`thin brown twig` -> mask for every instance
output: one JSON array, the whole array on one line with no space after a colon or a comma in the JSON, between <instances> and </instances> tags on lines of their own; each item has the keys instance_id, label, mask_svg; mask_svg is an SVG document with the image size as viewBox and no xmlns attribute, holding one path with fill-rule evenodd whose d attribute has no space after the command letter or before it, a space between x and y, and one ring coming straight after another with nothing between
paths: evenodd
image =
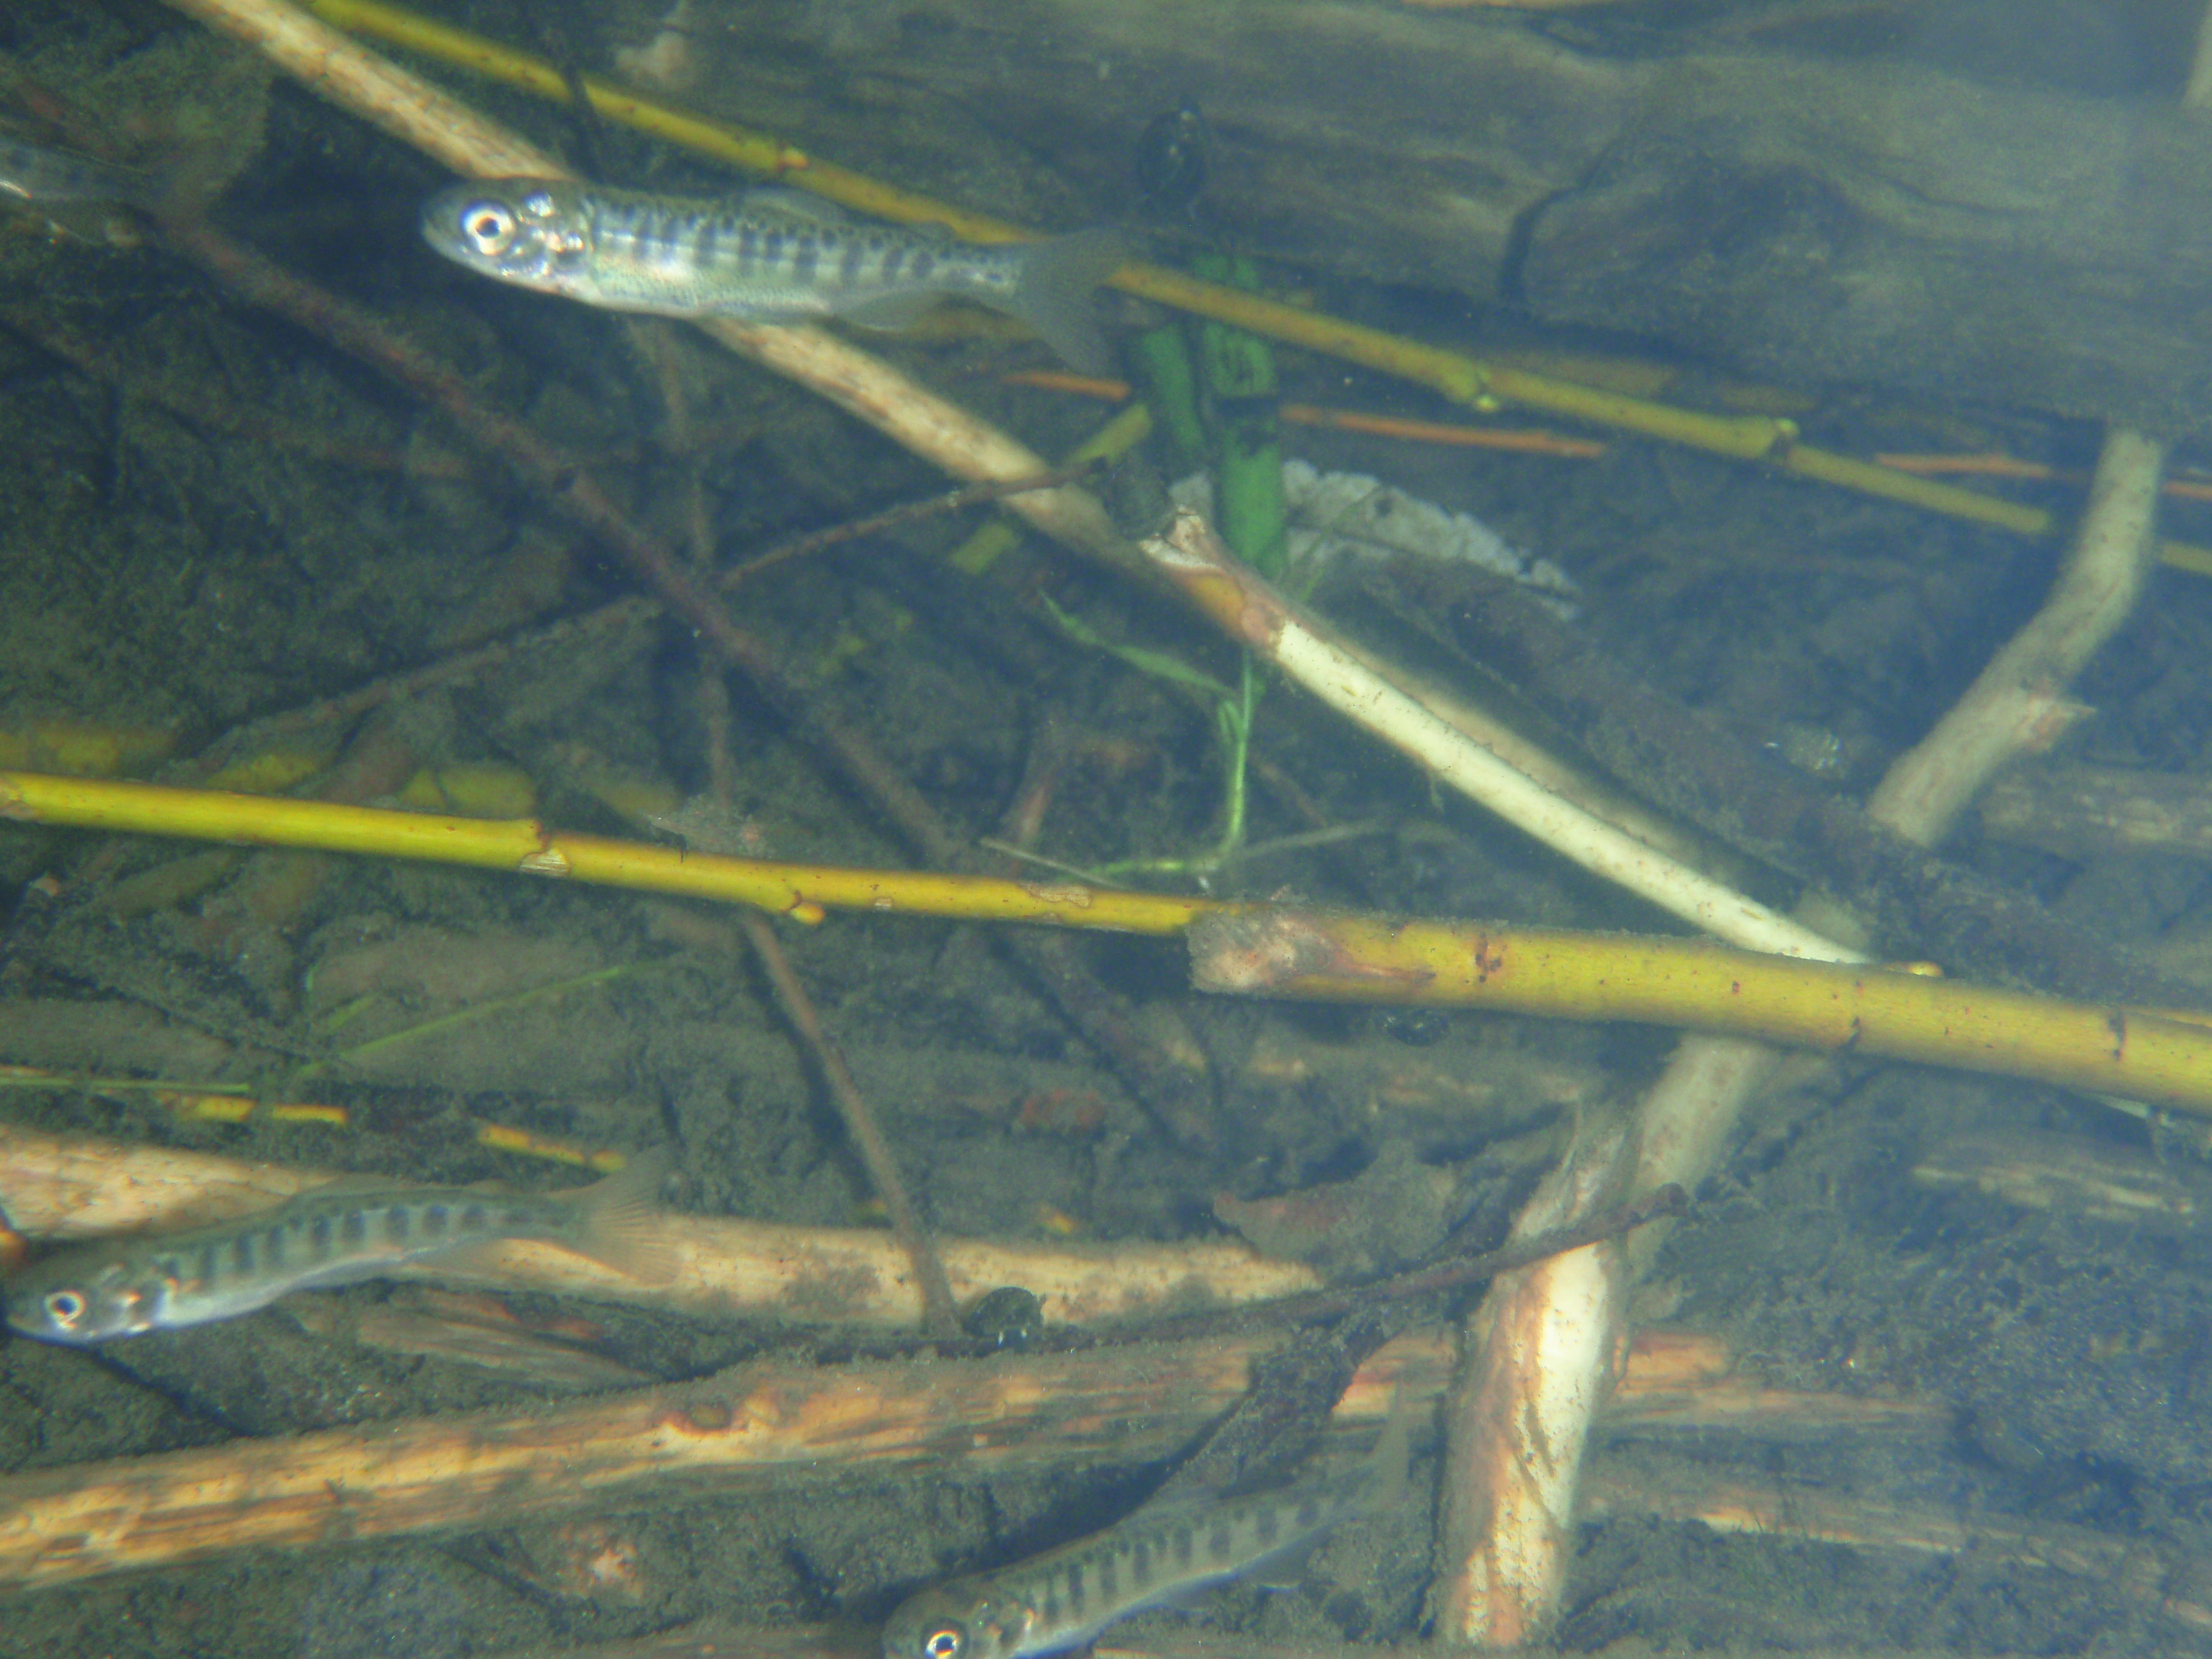
<instances>
[{"instance_id":1,"label":"thin brown twig","mask_svg":"<svg viewBox=\"0 0 2212 1659\"><path fill-rule=\"evenodd\" d=\"M811 555L837 544L959 511L970 506L1077 482L1093 470L1097 463L1090 461L1055 469L1027 478L975 483L795 537L722 572L716 582L725 592L769 568L797 557Z\"/></svg>"},{"instance_id":2,"label":"thin brown twig","mask_svg":"<svg viewBox=\"0 0 2212 1659\"><path fill-rule=\"evenodd\" d=\"M1652 1222L1682 1213L1688 1198L1682 1188L1669 1184L1639 1201L1611 1206L1576 1223L1480 1254L1450 1258L1376 1280L1246 1304L1228 1316L1177 1315L1155 1321L1130 1334L1149 1340L1170 1340L1206 1330L1243 1329L1340 1317L1378 1304L1400 1301L1487 1280L1553 1256L1629 1233Z\"/></svg>"},{"instance_id":3,"label":"thin brown twig","mask_svg":"<svg viewBox=\"0 0 2212 1659\"><path fill-rule=\"evenodd\" d=\"M0 307L0 324L89 378L127 397L156 407L195 428L260 445L284 449L311 460L358 471L403 472L414 477L466 478L476 471L476 465L461 457L407 454L391 447L330 437L251 410L181 398L154 378L137 372L54 317L23 306Z\"/></svg>"},{"instance_id":4,"label":"thin brown twig","mask_svg":"<svg viewBox=\"0 0 2212 1659\"><path fill-rule=\"evenodd\" d=\"M1144 1343L1174 1342L1206 1336L1254 1336L1273 1330L1340 1319L1354 1313L1487 1281L1563 1254L1626 1235L1652 1223L1681 1214L1689 1203L1683 1188L1669 1185L1638 1201L1609 1206L1581 1221L1477 1254L1456 1255L1399 1273L1325 1289L1150 1316L1140 1316L1097 1329L1050 1326L1025 1346L1040 1352L1078 1352ZM817 1356L829 1360L859 1356L885 1359L911 1355L919 1345L909 1339L817 1346ZM963 1338L957 1346L932 1342L933 1351L946 1358L982 1356L1003 1345L988 1338Z\"/></svg>"},{"instance_id":5,"label":"thin brown twig","mask_svg":"<svg viewBox=\"0 0 2212 1659\"><path fill-rule=\"evenodd\" d=\"M626 627L639 626L663 612L664 605L651 595L633 595L361 684L347 691L254 720L221 734L168 775L208 776L235 758L283 738L356 718L384 703L472 679L514 659ZM832 545L1024 490L1055 485L1079 470L1069 469L1030 480L972 486L906 502L792 539L716 576L716 585L726 591L766 566ZM624 452L619 446L589 459L592 464L621 459ZM682 440L672 434L671 453L689 453Z\"/></svg>"},{"instance_id":6,"label":"thin brown twig","mask_svg":"<svg viewBox=\"0 0 2212 1659\"><path fill-rule=\"evenodd\" d=\"M642 623L659 613L661 607L649 598L629 597L547 625L459 651L445 657L362 684L345 691L254 720L222 732L179 768L186 775L201 778L213 774L239 757L260 750L280 739L349 720L385 703L468 680L532 652L570 642L621 625Z\"/></svg>"},{"instance_id":7,"label":"thin brown twig","mask_svg":"<svg viewBox=\"0 0 2212 1659\"><path fill-rule=\"evenodd\" d=\"M934 1339L957 1340L961 1334L955 1299L947 1273L929 1233L912 1206L891 1149L836 1046L826 1034L768 918L750 909L741 914L741 922L788 1022L820 1069L825 1085L913 1267L922 1297L924 1331Z\"/></svg>"}]
</instances>

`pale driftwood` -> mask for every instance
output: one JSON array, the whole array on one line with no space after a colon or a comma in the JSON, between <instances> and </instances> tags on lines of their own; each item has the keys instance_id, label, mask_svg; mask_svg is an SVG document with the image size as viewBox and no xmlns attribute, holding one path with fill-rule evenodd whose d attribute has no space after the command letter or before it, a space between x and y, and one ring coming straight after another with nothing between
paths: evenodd
<instances>
[{"instance_id":1,"label":"pale driftwood","mask_svg":"<svg viewBox=\"0 0 2212 1659\"><path fill-rule=\"evenodd\" d=\"M2027 845L2075 859L2157 853L2202 860L2212 858L2212 783L2199 776L2136 769L2065 765L2021 769L1996 780L1978 804L1982 833L1992 839Z\"/></svg>"},{"instance_id":2,"label":"pale driftwood","mask_svg":"<svg viewBox=\"0 0 2212 1659\"><path fill-rule=\"evenodd\" d=\"M1242 1396L1275 1338L1261 1335L1105 1348L1067 1355L826 1367L771 1362L740 1366L695 1382L644 1389L521 1414L481 1412L311 1433L0 1478L0 1590L58 1584L258 1547L301 1548L488 1527L576 1512L617 1513L671 1500L932 1469L959 1480L1146 1459L1188 1442ZM1725 1353L1706 1339L1650 1344L1632 1356L1608 1421L1621 1428L1708 1430L1717 1425L1790 1437L1844 1431L1939 1432L1947 1420L1932 1405L1786 1394L1729 1380ZM1454 1338L1433 1329L1401 1337L1368 1360L1336 1408L1340 1425L1380 1424L1398 1401L1434 1400L1455 1362Z\"/></svg>"},{"instance_id":3,"label":"pale driftwood","mask_svg":"<svg viewBox=\"0 0 2212 1659\"><path fill-rule=\"evenodd\" d=\"M695 1383L644 1389L528 1414L459 1413L0 1478L0 1587L36 1588L258 1547L300 1547L499 1524L582 1510L614 1511L684 1493L727 1495L839 1475L884 1474L934 1462L980 1476L1061 1464L1155 1457L1189 1437L1241 1395L1267 1339L1137 1347L1037 1359L820 1367L790 1364L741 1366Z\"/></svg>"},{"instance_id":4,"label":"pale driftwood","mask_svg":"<svg viewBox=\"0 0 2212 1659\"><path fill-rule=\"evenodd\" d=\"M1295 605L1231 554L1200 514L1179 509L1164 532L1144 539L1139 550L1159 573L1223 630L1334 710L1423 766L1431 775L1530 834L1564 857L1728 942L1747 949L1822 961L1863 961L1863 956L1682 863L1556 793L1438 715L1346 645L1322 619Z\"/></svg>"},{"instance_id":5,"label":"pale driftwood","mask_svg":"<svg viewBox=\"0 0 2212 1659\"><path fill-rule=\"evenodd\" d=\"M1477 1316L1511 1352L1485 1355L1489 1387L1458 1389L1448 1418L1447 1485L1442 1505L1444 1555L1436 1598L1441 1630L1475 1646L1532 1638L1547 1632L1561 1605L1591 1399L1608 1385L1613 1333L1626 1311L1610 1281L1586 1273L1578 1280L1547 1262L1494 1284ZM1994 659L1951 714L1893 769L1869 805L1869 817L1911 841L1932 845L1994 770L2033 741L2072 678L2126 617L2142 586L2163 451L2137 433L2108 434L2092 505L2065 572L2041 611ZM1632 1194L1662 1181L1696 1185L1709 1172L1752 1094L1771 1073L1755 1047L1739 1042L1689 1037L1638 1109L1637 1167L1623 1183ZM1571 1175L1577 1158L1601 1157L1606 1124L1585 1117L1561 1170ZM1533 1204L1564 1181L1555 1173ZM1823 905L1800 905L1817 921Z\"/></svg>"},{"instance_id":6,"label":"pale driftwood","mask_svg":"<svg viewBox=\"0 0 2212 1659\"><path fill-rule=\"evenodd\" d=\"M1510 291L1542 317L1646 331L1787 379L1911 386L2132 421L2156 430L2203 429L2212 364L2174 343L2198 337L2200 297L2212 282L2212 148L2183 110L1967 81L1919 65L1689 46L1641 58L1600 38L1583 53L1527 19L1325 0L917 0L880 13L796 0L694 0L690 99L719 113L974 205L1062 225L1121 216L1176 239L1213 239L1342 274L1486 296ZM1212 186L1197 216L1145 214L1133 176L1133 155L1147 123L1188 99L1201 107L1214 133ZM1073 187L1049 200L975 194L1032 175L1039 155Z\"/></svg>"},{"instance_id":7,"label":"pale driftwood","mask_svg":"<svg viewBox=\"0 0 2212 1659\"><path fill-rule=\"evenodd\" d=\"M2106 435L2089 504L2059 580L2036 615L1999 650L1956 704L1918 744L1894 762L1868 803L1869 815L1923 845L1939 845L1965 808L2001 769L2024 754L2045 752L2083 712L2067 695L2073 679L2132 614L2155 561L2154 532L2166 452L2161 442L2130 430L2115 429Z\"/></svg>"},{"instance_id":8,"label":"pale driftwood","mask_svg":"<svg viewBox=\"0 0 2212 1659\"><path fill-rule=\"evenodd\" d=\"M483 1272L461 1274L428 1264L406 1276L453 1279L658 1306L703 1315L755 1316L810 1326L884 1330L916 1328L922 1305L906 1255L888 1231L801 1227L669 1212L653 1224L669 1261L664 1279L635 1280L558 1248L528 1241L509 1241ZM0 1124L0 1203L16 1228L33 1239L71 1241L144 1229L161 1231L246 1213L333 1178L334 1172L245 1162L168 1149L59 1136ZM964 1304L1000 1285L1020 1285L1041 1297L1048 1322L1102 1327L1149 1315L1257 1300L1317 1289L1320 1277L1303 1264L1272 1261L1238 1243L1098 1247L947 1239L941 1247L955 1296Z\"/></svg>"},{"instance_id":9,"label":"pale driftwood","mask_svg":"<svg viewBox=\"0 0 2212 1659\"><path fill-rule=\"evenodd\" d=\"M1713 1532L1832 1543L1858 1548L1944 1556L1972 1553L1980 1560L2061 1571L2093 1582L2200 1639L2212 1630L2212 1607L2203 1599L2202 1563L2152 1542L2038 1517L2023 1522L1987 1510L1963 1516L1951 1507L1874 1501L1800 1482L1792 1486L1773 1481L1730 1483L1702 1468L1668 1474L1610 1468L1593 1475L1585 1512L1589 1519L1648 1516L1703 1527Z\"/></svg>"},{"instance_id":10,"label":"pale driftwood","mask_svg":"<svg viewBox=\"0 0 2212 1659\"><path fill-rule=\"evenodd\" d=\"M2021 1207L2046 1211L2064 1217L2177 1236L2194 1233L2202 1229L2204 1202L2194 1171L2122 1145L2018 1127L1985 1134L1950 1137L1925 1152L1911 1170L1914 1184L1936 1189L1972 1189Z\"/></svg>"}]
</instances>

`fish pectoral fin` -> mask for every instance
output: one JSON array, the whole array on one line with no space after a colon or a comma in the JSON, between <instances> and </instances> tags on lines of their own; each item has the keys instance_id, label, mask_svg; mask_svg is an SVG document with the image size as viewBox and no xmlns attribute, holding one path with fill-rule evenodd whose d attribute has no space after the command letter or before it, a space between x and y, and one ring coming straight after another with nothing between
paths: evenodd
<instances>
[{"instance_id":1,"label":"fish pectoral fin","mask_svg":"<svg viewBox=\"0 0 2212 1659\"><path fill-rule=\"evenodd\" d=\"M502 1237L489 1237L459 1242L376 1271L397 1278L457 1279L500 1283L510 1279L509 1264L502 1259L502 1248L508 1241ZM325 1288L311 1280L300 1288ZM333 1279L332 1285L349 1281Z\"/></svg>"},{"instance_id":2,"label":"fish pectoral fin","mask_svg":"<svg viewBox=\"0 0 2212 1659\"><path fill-rule=\"evenodd\" d=\"M1195 1612L1207 1606L1225 1586L1227 1581L1217 1578L1201 1581L1179 1588L1145 1604L1144 1611Z\"/></svg>"},{"instance_id":3,"label":"fish pectoral fin","mask_svg":"<svg viewBox=\"0 0 2212 1659\"><path fill-rule=\"evenodd\" d=\"M1322 1530L1262 1559L1240 1582L1259 1589L1277 1592L1297 1589L1302 1583L1313 1556L1330 1534Z\"/></svg>"},{"instance_id":4,"label":"fish pectoral fin","mask_svg":"<svg viewBox=\"0 0 2212 1659\"><path fill-rule=\"evenodd\" d=\"M837 305L836 314L845 320L866 327L884 330L898 330L913 326L939 302L940 295L925 292L882 295Z\"/></svg>"}]
</instances>

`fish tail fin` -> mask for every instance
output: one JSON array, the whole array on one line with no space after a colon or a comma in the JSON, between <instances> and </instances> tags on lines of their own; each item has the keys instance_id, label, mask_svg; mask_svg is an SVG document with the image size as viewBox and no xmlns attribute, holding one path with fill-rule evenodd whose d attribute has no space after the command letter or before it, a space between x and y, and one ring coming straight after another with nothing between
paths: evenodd
<instances>
[{"instance_id":1,"label":"fish tail fin","mask_svg":"<svg viewBox=\"0 0 2212 1659\"><path fill-rule=\"evenodd\" d=\"M1021 280L1006 308L1036 331L1070 365L1086 374L1103 374L1112 362L1092 313L1093 291L1113 276L1127 258L1127 245L1118 233L1101 227L1032 244L1025 250Z\"/></svg>"},{"instance_id":2,"label":"fish tail fin","mask_svg":"<svg viewBox=\"0 0 2212 1659\"><path fill-rule=\"evenodd\" d=\"M675 1253L660 1220L659 1190L674 1166L673 1148L665 1142L632 1157L622 1170L576 1194L579 1221L572 1248L629 1278L649 1283L665 1282L674 1275Z\"/></svg>"}]
</instances>

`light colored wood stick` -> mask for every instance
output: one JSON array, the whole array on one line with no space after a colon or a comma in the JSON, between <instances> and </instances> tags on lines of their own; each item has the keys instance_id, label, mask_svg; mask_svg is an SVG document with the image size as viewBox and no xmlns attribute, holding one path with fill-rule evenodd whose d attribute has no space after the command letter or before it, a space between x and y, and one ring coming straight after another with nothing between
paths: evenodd
<instances>
[{"instance_id":1,"label":"light colored wood stick","mask_svg":"<svg viewBox=\"0 0 2212 1659\"><path fill-rule=\"evenodd\" d=\"M2152 852L2202 860L2212 857L2212 787L2200 776L2128 768L2063 765L2014 769L1996 779L1979 801L1980 828L1986 837L2039 848L2077 860Z\"/></svg>"},{"instance_id":2,"label":"light colored wood stick","mask_svg":"<svg viewBox=\"0 0 2212 1659\"><path fill-rule=\"evenodd\" d=\"M1623 1303L1593 1293L1547 1264L1493 1285L1476 1318L1488 1329L1540 1335L1583 1331L1583 1341L1520 1340L1517 1363L1490 1359L1491 1389L1467 1389L1454 1418L1443 1502L1445 1553L1434 1597L1440 1637L1464 1647L1487 1647L1539 1638L1557 1617L1564 1591L1583 1456L1580 1434L1593 1415L1570 1408L1607 1387L1614 1330L1585 1330L1595 1320L1618 1320ZM2091 503L2065 570L2042 611L1996 655L1950 715L1893 768L1869 804L1869 815L1911 839L1932 846L1998 766L2047 736L2064 706L2064 686L2130 613L2147 570L2163 448L2139 434L2108 434ZM1628 1186L1632 1194L1655 1182L1701 1182L1772 1063L1756 1045L1708 1037L1689 1037L1639 1108L1640 1165ZM1832 933L1844 920L1818 901L1800 907L1799 915Z\"/></svg>"},{"instance_id":3,"label":"light colored wood stick","mask_svg":"<svg viewBox=\"0 0 2212 1659\"><path fill-rule=\"evenodd\" d=\"M461 1413L0 1477L0 1589L50 1586L258 1547L296 1548L495 1525L586 1509L603 1514L686 1492L724 1494L938 1464L963 1478L1160 1455L1196 1434L1249 1387L1252 1364L1279 1339L1261 1336L1106 1349L1060 1356L833 1367L776 1362L740 1366L696 1382L642 1389L526 1414ZM1397 1383L1432 1395L1440 1386L1447 1355L1434 1337L1376 1355L1340 1410L1350 1419L1379 1420Z\"/></svg>"},{"instance_id":4,"label":"light colored wood stick","mask_svg":"<svg viewBox=\"0 0 2212 1659\"><path fill-rule=\"evenodd\" d=\"M1563 797L1453 726L1346 644L1327 622L1294 605L1231 555L1200 514L1184 508L1162 534L1145 539L1140 550L1157 570L1229 636L1271 663L1319 700L1476 803L1529 833L1564 857L1725 941L1751 950L1827 961L1862 961L1863 955L1696 871Z\"/></svg>"},{"instance_id":5,"label":"light colored wood stick","mask_svg":"<svg viewBox=\"0 0 2212 1659\"><path fill-rule=\"evenodd\" d=\"M2085 712L2066 695L2073 678L2132 614L2154 560L2154 528L2166 447L2143 434L2115 428L2106 435L2089 504L2058 581L2038 613L1999 650L1960 700L1919 744L1896 761L1868 802L1869 815L1925 845L1939 845L1966 807L1999 770L2023 753L2045 750Z\"/></svg>"},{"instance_id":6,"label":"light colored wood stick","mask_svg":"<svg viewBox=\"0 0 2212 1659\"><path fill-rule=\"evenodd\" d=\"M957 1480L1154 1457L1194 1437L1249 1389L1253 1365L1279 1339L1265 1334L1044 1355L836 1367L768 1362L743 1365L695 1382L647 1388L519 1414L492 1411L354 1427L0 1478L0 1593L189 1562L248 1547L301 1548L497 1525L584 1510L603 1516L687 1494L724 1494L935 1466ZM1792 1439L1852 1431L1942 1433L1948 1419L1935 1403L1790 1394L1730 1378L1727 1352L1710 1338L1680 1334L1645 1340L1632 1352L1607 1422L1622 1431L1702 1433L1720 1428ZM1437 1328L1398 1338L1364 1364L1335 1410L1339 1427L1379 1425L1401 1398L1417 1404L1437 1398L1456 1358L1455 1337Z\"/></svg>"},{"instance_id":7,"label":"light colored wood stick","mask_svg":"<svg viewBox=\"0 0 2212 1659\"><path fill-rule=\"evenodd\" d=\"M671 1264L665 1280L642 1282L542 1242L508 1241L479 1274L422 1267L399 1276L462 1280L659 1306L696 1314L765 1317L799 1325L880 1330L917 1328L922 1304L907 1254L888 1231L803 1227L667 1212L655 1224ZM31 1238L70 1241L139 1230L167 1231L248 1212L335 1178L334 1172L248 1163L170 1149L58 1136L0 1124L0 1204L16 1229ZM1320 1276L1303 1264L1268 1260L1240 1243L1095 1246L953 1239L939 1244L955 1297L963 1304L1002 1285L1020 1285L1039 1297L1048 1323L1100 1327L1212 1304L1234 1304L1319 1289Z\"/></svg>"}]
</instances>

